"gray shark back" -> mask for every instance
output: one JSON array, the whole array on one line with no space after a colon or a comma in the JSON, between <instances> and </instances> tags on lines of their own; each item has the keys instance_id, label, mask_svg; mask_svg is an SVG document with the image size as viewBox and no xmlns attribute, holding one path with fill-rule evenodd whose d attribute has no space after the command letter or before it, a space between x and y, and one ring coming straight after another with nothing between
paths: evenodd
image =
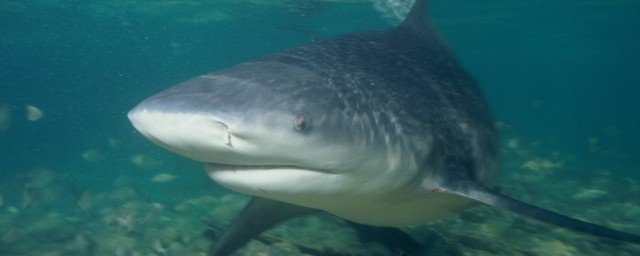
<instances>
[{"instance_id":1,"label":"gray shark back","mask_svg":"<svg viewBox=\"0 0 640 256\"><path fill-rule=\"evenodd\" d=\"M423 179L441 180L465 178L475 180L486 186L493 186L499 174L499 147L493 119L479 87L474 80L457 61L449 47L426 21L426 9L413 9L425 11L421 13L415 11L400 25L389 29L361 32L339 36L275 53L248 63L244 63L223 71L225 75L233 76L257 83L265 79L265 69L272 69L272 80L282 79L278 89L287 91L299 98L314 98L325 97L324 106L332 108L339 112L370 119L377 132L371 136L389 136L388 144L398 144L407 149L404 153L425 161L421 163L428 172ZM309 89L308 83L316 83L315 87L321 87L325 89L322 93ZM285 80L291 80L293 76L299 76L298 80L287 88ZM280 72L284 67L300 71L287 74ZM444 167L452 162L465 168ZM314 74L314 79L305 79L309 70ZM259 70L261 77L252 78L252 74Z\"/></svg>"}]
</instances>

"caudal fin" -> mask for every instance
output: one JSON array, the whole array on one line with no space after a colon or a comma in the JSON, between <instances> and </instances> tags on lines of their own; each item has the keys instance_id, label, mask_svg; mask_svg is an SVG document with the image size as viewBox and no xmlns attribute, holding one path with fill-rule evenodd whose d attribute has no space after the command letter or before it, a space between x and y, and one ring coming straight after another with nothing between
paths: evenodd
<instances>
[{"instance_id":1,"label":"caudal fin","mask_svg":"<svg viewBox=\"0 0 640 256\"><path fill-rule=\"evenodd\" d=\"M461 181L447 186L445 190L451 193L466 197L480 202L489 205L526 216L537 220L572 230L592 235L636 244L640 244L640 236L638 235L616 230L603 226L579 220L531 205L498 193L492 191L473 181Z\"/></svg>"}]
</instances>

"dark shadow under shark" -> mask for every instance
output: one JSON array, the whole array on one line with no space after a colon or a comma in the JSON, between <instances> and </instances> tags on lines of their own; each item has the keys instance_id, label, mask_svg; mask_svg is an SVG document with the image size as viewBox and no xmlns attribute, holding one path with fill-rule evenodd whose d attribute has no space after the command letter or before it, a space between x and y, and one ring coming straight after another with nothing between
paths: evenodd
<instances>
[{"instance_id":1,"label":"dark shadow under shark","mask_svg":"<svg viewBox=\"0 0 640 256\"><path fill-rule=\"evenodd\" d=\"M400 120L392 120L403 125L405 133L420 131L419 127L428 126L432 135L425 137L410 137L422 139L430 149L418 155L424 159L416 161L423 167L429 170L419 174L414 181L408 183L407 190L418 188L425 190L424 195L447 195L451 198L462 198L470 202L454 206L443 206L447 211L456 212L478 203L492 206L564 228L600 237L632 243L640 244L640 236L575 219L537 207L493 191L498 174L499 148L493 120L480 91L473 80L456 61L448 46L440 37L428 20L427 0L417 0L406 19L398 26L383 30L356 33L335 37L290 49L258 59L255 63L275 63L313 71L335 80L335 87L343 86L350 90L353 84L345 85L330 72L321 72L331 66L352 68L361 72L389 82L402 89L370 86L371 93L384 96L391 104ZM250 202L221 237L211 255L219 256L231 254L265 230L283 221L320 210L314 208L261 197L255 192L256 197ZM141 131L149 126L142 125L135 115L156 109L165 110L166 106L160 106L165 97L171 96L184 88L195 89L187 82L159 94L142 103L130 113L130 118L138 130L162 146L173 150L171 143L162 141L151 132ZM309 121L304 118L296 118L296 129L305 129ZM421 141L410 141L411 148L418 151ZM218 71L223 73L244 72L240 68ZM186 151L174 150L179 153L198 160ZM382 231L392 233L397 229L390 228ZM232 139L228 138L227 144L231 146ZM391 53L381 54L387 48ZM224 125L224 129L233 129Z\"/></svg>"}]
</instances>

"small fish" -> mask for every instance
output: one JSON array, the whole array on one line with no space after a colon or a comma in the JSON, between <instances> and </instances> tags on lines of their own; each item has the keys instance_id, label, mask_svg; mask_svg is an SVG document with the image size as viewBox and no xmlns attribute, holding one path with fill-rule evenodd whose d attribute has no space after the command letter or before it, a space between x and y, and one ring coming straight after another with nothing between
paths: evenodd
<instances>
[{"instance_id":1,"label":"small fish","mask_svg":"<svg viewBox=\"0 0 640 256\"><path fill-rule=\"evenodd\" d=\"M527 162L523 163L522 168L527 169L533 171L551 171L558 170L564 168L564 162L560 161L555 161L555 162L548 159L538 157L534 159L526 161Z\"/></svg>"},{"instance_id":2,"label":"small fish","mask_svg":"<svg viewBox=\"0 0 640 256\"><path fill-rule=\"evenodd\" d=\"M96 149L91 149L84 151L81 155L81 157L86 161L90 163L100 162L101 161L105 159L105 154L102 152Z\"/></svg>"},{"instance_id":3,"label":"small fish","mask_svg":"<svg viewBox=\"0 0 640 256\"><path fill-rule=\"evenodd\" d=\"M495 121L495 126L498 130L505 131L513 130L514 129L513 125L503 121L497 121L496 123Z\"/></svg>"},{"instance_id":4,"label":"small fish","mask_svg":"<svg viewBox=\"0 0 640 256\"><path fill-rule=\"evenodd\" d=\"M156 252L160 255L167 255L167 251L168 249L160 240L156 239L154 242L154 248Z\"/></svg>"},{"instance_id":5,"label":"small fish","mask_svg":"<svg viewBox=\"0 0 640 256\"><path fill-rule=\"evenodd\" d=\"M116 219L117 224L125 228L126 228L127 232L131 232L135 227L137 221L136 219L135 212L132 211L118 217Z\"/></svg>"},{"instance_id":6,"label":"small fish","mask_svg":"<svg viewBox=\"0 0 640 256\"><path fill-rule=\"evenodd\" d=\"M26 184L25 182L24 188L30 189L31 188L42 188L48 185L54 180L57 175L57 173L47 168L37 168L30 174L31 178Z\"/></svg>"},{"instance_id":7,"label":"small fish","mask_svg":"<svg viewBox=\"0 0 640 256\"><path fill-rule=\"evenodd\" d=\"M156 175L151 178L151 181L159 183L164 183L172 181L178 178L177 177L177 176L170 174L166 173L162 173Z\"/></svg>"},{"instance_id":8,"label":"small fish","mask_svg":"<svg viewBox=\"0 0 640 256\"><path fill-rule=\"evenodd\" d=\"M145 169L152 169L159 166L163 164L163 162L147 155L141 154L137 154L130 157L130 161L135 165L140 168Z\"/></svg>"},{"instance_id":9,"label":"small fish","mask_svg":"<svg viewBox=\"0 0 640 256\"><path fill-rule=\"evenodd\" d=\"M77 206L83 210L87 210L91 208L93 204L93 197L91 192L87 190L83 192L76 202Z\"/></svg>"},{"instance_id":10,"label":"small fish","mask_svg":"<svg viewBox=\"0 0 640 256\"><path fill-rule=\"evenodd\" d=\"M42 118L44 115L43 111L36 107L32 105L25 105L26 115L27 120L34 122Z\"/></svg>"}]
</instances>

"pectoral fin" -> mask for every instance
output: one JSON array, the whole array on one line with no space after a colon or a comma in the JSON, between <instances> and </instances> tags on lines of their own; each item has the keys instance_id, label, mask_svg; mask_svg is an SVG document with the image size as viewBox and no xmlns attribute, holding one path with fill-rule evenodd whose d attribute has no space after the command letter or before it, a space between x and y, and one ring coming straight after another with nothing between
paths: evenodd
<instances>
[{"instance_id":1,"label":"pectoral fin","mask_svg":"<svg viewBox=\"0 0 640 256\"><path fill-rule=\"evenodd\" d=\"M456 181L444 187L444 191L472 199L480 202L489 205L532 218L547 223L575 231L592 235L631 243L640 244L640 236L638 235L616 230L603 226L579 220L531 205L490 190L473 181Z\"/></svg>"},{"instance_id":2,"label":"pectoral fin","mask_svg":"<svg viewBox=\"0 0 640 256\"><path fill-rule=\"evenodd\" d=\"M275 225L291 218L318 211L318 210L286 203L258 197L254 197L233 222L218 242L211 254L213 256L223 256L230 255L249 241L256 236Z\"/></svg>"}]
</instances>

